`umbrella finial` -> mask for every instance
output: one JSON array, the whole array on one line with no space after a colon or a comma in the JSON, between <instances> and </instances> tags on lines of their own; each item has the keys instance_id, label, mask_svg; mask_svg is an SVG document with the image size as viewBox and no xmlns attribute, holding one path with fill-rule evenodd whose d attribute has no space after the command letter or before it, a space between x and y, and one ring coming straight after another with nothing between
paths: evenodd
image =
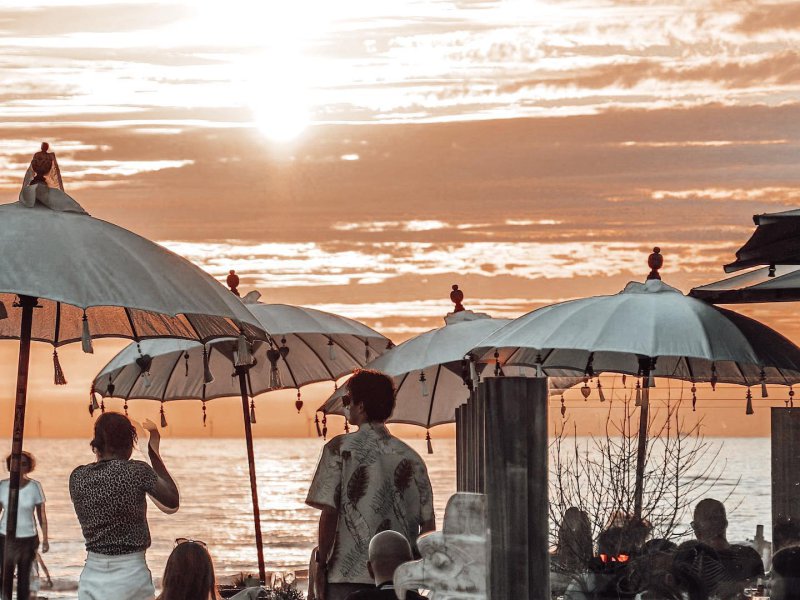
<instances>
[{"instance_id":1,"label":"umbrella finial","mask_svg":"<svg viewBox=\"0 0 800 600\"><path fill-rule=\"evenodd\" d=\"M452 290L450 293L450 297L451 301L455 304L454 313L466 310L462 304L464 297L464 293L460 290L458 285L454 284L452 286Z\"/></svg>"},{"instance_id":2,"label":"umbrella finial","mask_svg":"<svg viewBox=\"0 0 800 600\"><path fill-rule=\"evenodd\" d=\"M647 263L651 270L647 277L647 281L652 279L661 280L661 277L658 271L663 265L663 257L660 253L661 251L659 247L654 247L653 252L649 255Z\"/></svg>"},{"instance_id":3,"label":"umbrella finial","mask_svg":"<svg viewBox=\"0 0 800 600\"><path fill-rule=\"evenodd\" d=\"M236 270L231 269L226 279L226 282L232 293L238 297L240 297L240 294L238 290L238 286L240 282L239 278L235 271Z\"/></svg>"}]
</instances>

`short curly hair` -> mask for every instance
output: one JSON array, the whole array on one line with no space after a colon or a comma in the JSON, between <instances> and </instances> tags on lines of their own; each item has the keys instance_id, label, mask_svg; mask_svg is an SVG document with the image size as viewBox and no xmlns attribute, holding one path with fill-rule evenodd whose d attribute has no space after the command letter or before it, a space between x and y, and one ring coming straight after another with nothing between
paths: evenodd
<instances>
[{"instance_id":1,"label":"short curly hair","mask_svg":"<svg viewBox=\"0 0 800 600\"><path fill-rule=\"evenodd\" d=\"M20 456L26 458L29 464L29 468L28 472L34 471L36 464L36 460L34 456L30 452L26 451L22 451ZM11 470L11 463L13 454L9 454L6 459L6 464L9 471Z\"/></svg>"},{"instance_id":2,"label":"short curly hair","mask_svg":"<svg viewBox=\"0 0 800 600\"><path fill-rule=\"evenodd\" d=\"M391 378L386 374L376 370L356 369L347 383L349 394L353 403L362 403L369 422L385 422L391 415L395 406L395 389Z\"/></svg>"}]
</instances>

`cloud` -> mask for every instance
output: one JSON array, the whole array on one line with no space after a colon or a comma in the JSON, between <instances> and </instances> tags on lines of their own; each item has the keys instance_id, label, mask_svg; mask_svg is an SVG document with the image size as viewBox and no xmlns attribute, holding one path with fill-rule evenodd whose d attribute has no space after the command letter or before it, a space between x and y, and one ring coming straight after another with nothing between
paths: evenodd
<instances>
[{"instance_id":1,"label":"cloud","mask_svg":"<svg viewBox=\"0 0 800 600\"><path fill-rule=\"evenodd\" d=\"M800 28L800 5L796 2L787 3L769 4L753 8L743 16L737 28L742 33L751 34L774 30L791 30Z\"/></svg>"},{"instance_id":2,"label":"cloud","mask_svg":"<svg viewBox=\"0 0 800 600\"><path fill-rule=\"evenodd\" d=\"M648 59L606 63L594 67L563 72L543 72L535 78L518 81L500 86L500 91L504 93L518 92L523 89L543 86L593 89L619 88L626 89L635 88L648 81L673 83L712 82L720 84L729 89L769 85L792 85L800 83L800 53L792 49L776 53L737 60L710 60L679 64L672 61Z\"/></svg>"}]
</instances>

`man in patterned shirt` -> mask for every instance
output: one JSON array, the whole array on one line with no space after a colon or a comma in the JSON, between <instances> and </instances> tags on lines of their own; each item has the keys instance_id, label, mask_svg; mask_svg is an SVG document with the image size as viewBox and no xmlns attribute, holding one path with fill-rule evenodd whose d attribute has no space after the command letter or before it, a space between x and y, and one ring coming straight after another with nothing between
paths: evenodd
<instances>
[{"instance_id":1,"label":"man in patterned shirt","mask_svg":"<svg viewBox=\"0 0 800 600\"><path fill-rule=\"evenodd\" d=\"M369 542L374 535L384 530L393 530L402 534L414 545L419 534L435 530L432 490L426 467L420 456L406 444L390 434L385 424L396 405L392 380L378 371L357 370L347 383L348 392L344 399L349 411L348 422L360 428L356 432L336 437L325 445L306 500L307 504L321 510L317 555L316 594L318 600L344 600L351 592L375 588L367 567Z\"/></svg>"}]
</instances>

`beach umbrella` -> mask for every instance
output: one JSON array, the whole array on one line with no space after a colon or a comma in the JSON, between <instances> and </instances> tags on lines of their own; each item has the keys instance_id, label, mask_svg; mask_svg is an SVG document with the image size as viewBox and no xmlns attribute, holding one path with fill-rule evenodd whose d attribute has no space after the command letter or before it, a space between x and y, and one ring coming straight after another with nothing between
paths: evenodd
<instances>
[{"instance_id":1,"label":"beach umbrella","mask_svg":"<svg viewBox=\"0 0 800 600\"><path fill-rule=\"evenodd\" d=\"M0 339L19 340L19 358L14 416L6 546L6 557L10 556L8 544L15 538L20 477L18 460L22 449L31 339L53 344L55 383L66 383L55 348L79 340L85 352L92 352L92 338L125 337L137 340L166 336L207 341L222 337L237 337L242 365L246 362L250 339L265 337L257 320L228 290L196 266L168 250L116 225L91 217L63 189L54 156L43 143L42 151L35 154L18 202L0 205ZM10 599L12 581L9 568L4 570L3 594Z\"/></svg>"},{"instance_id":2,"label":"beach umbrella","mask_svg":"<svg viewBox=\"0 0 800 600\"><path fill-rule=\"evenodd\" d=\"M93 388L100 396L125 398L125 410L129 399L150 399L161 403L161 426L168 426L164 402L192 399L201 401L205 425L206 402L215 398L241 396L242 402L260 577L264 578L265 570L251 425L256 422L255 395L281 389L297 389L296 409L302 409L300 387L311 383L336 380L384 352L392 345L389 339L358 321L316 309L280 304L263 304L258 302L259 292L251 292L245 299L244 305L270 335L265 342L256 342L252 348L253 366L246 371L236 369L238 345L236 338L215 341L206 345L192 341L173 339L151 340L129 345L110 361L95 378ZM142 353L149 358L145 370L141 363Z\"/></svg>"},{"instance_id":3,"label":"beach umbrella","mask_svg":"<svg viewBox=\"0 0 800 600\"><path fill-rule=\"evenodd\" d=\"M800 301L800 266L790 265L775 265L770 267L764 267L756 269L709 284L693 288L690 292L690 296L715 304L728 304Z\"/></svg>"},{"instance_id":4,"label":"beach umbrella","mask_svg":"<svg viewBox=\"0 0 800 600\"><path fill-rule=\"evenodd\" d=\"M418 335L393 348L367 365L367 368L378 370L393 378L396 391L396 405L389 422L417 425L429 429L434 426L455 421L455 409L467 401L470 390L465 382L472 384L472 378L464 369L470 366L463 358L475 344L504 325L510 323L510 319L494 319L485 314L462 309L445 316L445 326ZM342 401L345 391L344 387L336 391L318 410L324 414L345 414ZM486 376L501 376L505 374L499 364L489 365L481 364L476 367ZM552 378L551 384L557 390L574 385L579 379L571 376L562 379ZM426 434L429 453L432 449L429 430ZM563 374L559 371L550 374Z\"/></svg>"},{"instance_id":5,"label":"beach umbrella","mask_svg":"<svg viewBox=\"0 0 800 600\"><path fill-rule=\"evenodd\" d=\"M652 271L646 283L631 282L619 294L579 299L543 307L514 320L479 343L474 351L486 361L499 360L502 365L522 364L546 368L564 368L581 369L589 378L600 372L616 372L640 377L643 381L637 383L637 404L641 404L634 509L637 516L641 516L643 480L649 408L648 389L659 376L692 381L693 405L696 382L733 383L749 386L761 384L763 396L767 394L766 383L791 385L800 381L800 348L770 328L752 319L684 295L661 281L657 271L662 262L657 248L649 260ZM747 390L747 413L752 414L751 393Z\"/></svg>"},{"instance_id":6,"label":"beach umbrella","mask_svg":"<svg viewBox=\"0 0 800 600\"><path fill-rule=\"evenodd\" d=\"M757 228L750 238L736 253L736 261L724 266L724 270L729 273L756 266L770 265L773 275L775 265L800 265L800 209L796 209L777 213L754 215L753 219Z\"/></svg>"}]
</instances>

